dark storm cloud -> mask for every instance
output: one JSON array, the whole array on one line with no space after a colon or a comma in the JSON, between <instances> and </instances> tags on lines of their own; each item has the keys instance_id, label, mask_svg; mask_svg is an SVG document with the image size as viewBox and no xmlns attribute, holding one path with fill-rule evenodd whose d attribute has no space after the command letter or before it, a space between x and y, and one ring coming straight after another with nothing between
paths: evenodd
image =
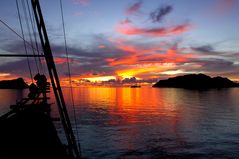
<instances>
[{"instance_id":1,"label":"dark storm cloud","mask_svg":"<svg viewBox=\"0 0 239 159\"><path fill-rule=\"evenodd\" d=\"M137 81L138 80L134 77L130 78L126 78L121 81L124 83L136 83Z\"/></svg>"},{"instance_id":2,"label":"dark storm cloud","mask_svg":"<svg viewBox=\"0 0 239 159\"><path fill-rule=\"evenodd\" d=\"M85 74L94 76L101 75L110 75L114 74L114 68L108 65L107 58L124 56L126 53L120 49L116 48L111 44L103 41L105 40L97 38L101 43L104 42L105 48L101 48L97 47L98 43L94 46L90 47L90 49L84 49L80 47L68 47L69 59L71 67L72 75L80 75ZM13 62L1 63L0 68L0 72L6 72L17 75L22 76L28 76L28 72L29 72L26 59L18 58ZM67 69L65 51L65 47L60 45L52 45L52 49L54 57L55 62L61 76L68 76ZM17 54L25 54L24 46L22 41L14 41L14 43L4 45L0 48L8 53ZM35 66L34 59L30 58L32 68L35 70ZM33 54L31 48L28 47L28 54Z\"/></svg>"},{"instance_id":3,"label":"dark storm cloud","mask_svg":"<svg viewBox=\"0 0 239 159\"><path fill-rule=\"evenodd\" d=\"M173 8L172 6L168 5L160 7L159 7L150 13L150 20L151 18L152 22L156 23L154 22L161 22L165 16L172 12Z\"/></svg>"},{"instance_id":4,"label":"dark storm cloud","mask_svg":"<svg viewBox=\"0 0 239 159\"><path fill-rule=\"evenodd\" d=\"M203 53L207 53L215 51L214 50L214 48L210 45L205 45L203 46L195 47L191 48L196 51L202 52Z\"/></svg>"},{"instance_id":5,"label":"dark storm cloud","mask_svg":"<svg viewBox=\"0 0 239 159\"><path fill-rule=\"evenodd\" d=\"M238 64L234 62L239 55L238 53L216 51L212 45L208 45L197 47L191 47L192 52L197 54L197 55L181 52L180 48L174 48L168 49L168 45L165 49L157 45L149 47L145 47L139 44L126 41L121 41L120 39L110 40L107 37L99 36L94 37L95 40L90 47L78 47L68 46L69 59L71 68L72 76L81 78L82 76L87 77L108 76L117 75L117 71L133 67L138 64L145 64L170 63L174 63L177 69L181 69L186 72L199 72L218 73L236 72L238 69ZM20 76L29 77L29 72L26 59L18 58L13 62L2 62L0 66L0 73L9 73ZM68 76L65 54L65 48L61 45L52 45L53 54L59 75L62 77ZM25 53L22 41L14 41L16 42L6 45L2 45L1 49L10 53L25 54ZM145 77L153 78L157 75L161 77L160 71L158 72L145 72ZM34 60L31 57L30 62L33 69L33 74L36 74L36 68ZM30 48L28 46L29 54L32 53Z\"/></svg>"},{"instance_id":6,"label":"dark storm cloud","mask_svg":"<svg viewBox=\"0 0 239 159\"><path fill-rule=\"evenodd\" d=\"M201 69L206 71L213 72L221 72L232 71L236 69L238 69L238 64L237 66L234 62L221 59L213 59L209 60L201 61L202 67Z\"/></svg>"},{"instance_id":7,"label":"dark storm cloud","mask_svg":"<svg viewBox=\"0 0 239 159\"><path fill-rule=\"evenodd\" d=\"M200 72L218 73L222 72L221 73L230 71L234 71L239 69L239 65L234 62L228 60L222 59L212 58L208 58L206 59L191 60L190 65L182 66L180 67L186 72L193 72L191 71ZM200 67L193 68L192 65L199 65Z\"/></svg>"},{"instance_id":8,"label":"dark storm cloud","mask_svg":"<svg viewBox=\"0 0 239 159\"><path fill-rule=\"evenodd\" d=\"M25 59L19 59L18 61L10 62L0 65L0 72L5 73L9 73L13 75L15 75L21 77L26 77L30 78L30 76L27 59L23 58ZM37 73L36 67L34 62L31 59L30 62L30 66L32 66L31 69L33 76Z\"/></svg>"},{"instance_id":9,"label":"dark storm cloud","mask_svg":"<svg viewBox=\"0 0 239 159\"><path fill-rule=\"evenodd\" d=\"M206 56L215 56L225 59L225 58L229 60L233 60L233 61L238 58L239 58L239 52L231 51L219 51L215 49L213 45L202 45L204 46L192 47L191 46L192 51L195 51L195 53L200 54L200 55L205 57Z\"/></svg>"}]
</instances>

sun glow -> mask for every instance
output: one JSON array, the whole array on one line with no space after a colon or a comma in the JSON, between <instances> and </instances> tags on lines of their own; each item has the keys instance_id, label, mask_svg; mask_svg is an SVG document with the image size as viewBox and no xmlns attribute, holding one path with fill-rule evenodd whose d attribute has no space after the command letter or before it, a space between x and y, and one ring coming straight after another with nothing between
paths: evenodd
<instances>
[{"instance_id":1,"label":"sun glow","mask_svg":"<svg viewBox=\"0 0 239 159\"><path fill-rule=\"evenodd\" d=\"M185 73L181 70L173 70L171 71L166 71L162 72L162 74L171 75L180 74L181 73Z\"/></svg>"},{"instance_id":2,"label":"sun glow","mask_svg":"<svg viewBox=\"0 0 239 159\"><path fill-rule=\"evenodd\" d=\"M0 73L0 77L10 76L12 74L8 73Z\"/></svg>"},{"instance_id":3,"label":"sun glow","mask_svg":"<svg viewBox=\"0 0 239 159\"><path fill-rule=\"evenodd\" d=\"M107 81L112 79L116 79L116 77L114 76L102 76L98 77L95 77L83 78L92 82L98 82Z\"/></svg>"},{"instance_id":4,"label":"sun glow","mask_svg":"<svg viewBox=\"0 0 239 159\"><path fill-rule=\"evenodd\" d=\"M19 77L16 77L16 76L9 73L0 73L0 80L11 80L17 78Z\"/></svg>"},{"instance_id":5,"label":"sun glow","mask_svg":"<svg viewBox=\"0 0 239 159\"><path fill-rule=\"evenodd\" d=\"M154 65L150 66L149 64L149 66L145 65L146 66L140 66L135 68L120 70L116 71L116 74L121 77L123 78L127 78L136 77L138 75L146 73L151 73L155 72L156 73L161 73L159 72L165 71L173 67L173 65L169 65L169 64L167 65Z\"/></svg>"}]
</instances>

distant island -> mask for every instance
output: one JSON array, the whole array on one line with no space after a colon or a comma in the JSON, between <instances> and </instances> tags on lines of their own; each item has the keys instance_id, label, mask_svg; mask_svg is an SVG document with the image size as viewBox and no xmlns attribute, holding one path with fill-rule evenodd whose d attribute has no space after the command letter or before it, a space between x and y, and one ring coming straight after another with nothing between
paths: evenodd
<instances>
[{"instance_id":1,"label":"distant island","mask_svg":"<svg viewBox=\"0 0 239 159\"><path fill-rule=\"evenodd\" d=\"M24 78L17 78L19 79L7 80L0 81L0 89L23 89L28 88L28 86L23 79Z\"/></svg>"},{"instance_id":2,"label":"distant island","mask_svg":"<svg viewBox=\"0 0 239 159\"><path fill-rule=\"evenodd\" d=\"M227 78L219 77L220 76L216 77L211 78L211 77L204 74L191 74L187 75L179 76L171 78L170 78L166 80L161 80L152 86L155 87L160 87L179 88L198 89L217 88L224 88L239 87L239 84L232 81Z\"/></svg>"}]
</instances>

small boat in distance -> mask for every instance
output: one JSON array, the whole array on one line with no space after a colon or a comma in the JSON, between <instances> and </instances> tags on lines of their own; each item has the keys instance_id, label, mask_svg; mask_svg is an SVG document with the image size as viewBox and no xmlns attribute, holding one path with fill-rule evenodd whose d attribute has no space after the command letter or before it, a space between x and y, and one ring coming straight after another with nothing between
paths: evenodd
<instances>
[{"instance_id":1,"label":"small boat in distance","mask_svg":"<svg viewBox=\"0 0 239 159\"><path fill-rule=\"evenodd\" d=\"M141 86L136 84L137 85L132 85L129 87L134 88L141 88Z\"/></svg>"}]
</instances>

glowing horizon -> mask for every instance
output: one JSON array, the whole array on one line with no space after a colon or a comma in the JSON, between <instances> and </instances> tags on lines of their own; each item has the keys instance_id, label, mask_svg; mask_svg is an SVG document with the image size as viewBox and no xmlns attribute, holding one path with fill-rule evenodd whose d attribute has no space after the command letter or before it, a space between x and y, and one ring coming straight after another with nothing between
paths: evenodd
<instances>
[{"instance_id":1,"label":"glowing horizon","mask_svg":"<svg viewBox=\"0 0 239 159\"><path fill-rule=\"evenodd\" d=\"M67 44L72 80L75 84L88 83L103 83L127 79L142 81L151 83L160 79L164 79L174 76L192 73L204 73L210 76L222 76L238 81L239 77L238 69L239 67L239 35L238 31L239 21L236 20L239 13L239 5L236 0L217 0L198 2L194 2L183 0L179 2L175 1L161 2L154 0L135 0L115 1L101 0L103 1L91 0L83 1L67 0L63 0ZM41 4L52 49L56 66L61 80L66 83L68 76L67 61L65 53L64 43L59 5L56 1L41 0ZM28 81L30 78L26 59L18 58L3 58L0 63L0 80L22 77ZM2 32L0 48L0 54L10 54L25 53L23 42L4 26L0 25ZM15 1L14 0L0 2L0 12L4 20L18 32L20 32L20 28L16 13ZM33 75L37 73L36 64L32 58L30 62ZM30 37L27 33L25 21L23 21L26 41L30 41ZM31 47L27 46L28 53L32 54ZM41 63L45 65L43 58Z\"/></svg>"}]
</instances>

